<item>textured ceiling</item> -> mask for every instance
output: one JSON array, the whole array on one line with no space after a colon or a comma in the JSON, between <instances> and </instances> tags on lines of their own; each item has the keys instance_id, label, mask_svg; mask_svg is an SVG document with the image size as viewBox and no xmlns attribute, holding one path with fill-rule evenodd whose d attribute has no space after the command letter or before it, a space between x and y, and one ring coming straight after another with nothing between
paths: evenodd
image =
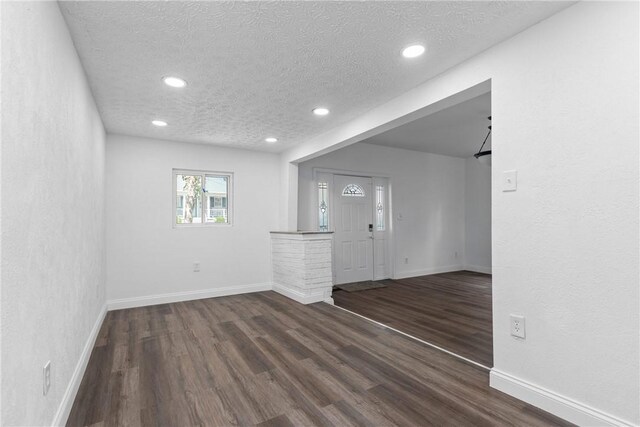
<instances>
[{"instance_id":1,"label":"textured ceiling","mask_svg":"<svg viewBox=\"0 0 640 427\"><path fill-rule=\"evenodd\" d=\"M488 132L487 127L491 124L487 117L491 115L491 95L488 93L390 130L363 141L372 144L413 150L464 158L470 157L477 152ZM488 149L491 145L491 138L489 138L484 149Z\"/></svg>"},{"instance_id":2,"label":"textured ceiling","mask_svg":"<svg viewBox=\"0 0 640 427\"><path fill-rule=\"evenodd\" d=\"M439 73L570 5L566 2L243 2L59 2L85 69L107 132L182 141L207 143L270 151L280 151L349 120L407 91ZM417 42L425 43L428 51L420 58L408 60L400 55L403 46ZM190 85L181 90L163 86L161 77L173 74L186 79ZM330 116L316 117L310 112L318 104L330 108ZM149 123L156 118L167 121L169 126L158 129ZM266 136L276 136L280 142L270 145L263 141Z\"/></svg>"}]
</instances>

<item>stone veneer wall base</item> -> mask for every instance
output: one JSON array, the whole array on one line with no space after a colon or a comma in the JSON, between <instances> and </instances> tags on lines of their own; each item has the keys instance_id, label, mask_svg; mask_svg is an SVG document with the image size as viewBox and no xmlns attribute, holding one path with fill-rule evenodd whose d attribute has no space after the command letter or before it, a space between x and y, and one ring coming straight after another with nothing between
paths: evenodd
<instances>
[{"instance_id":1,"label":"stone veneer wall base","mask_svg":"<svg viewBox=\"0 0 640 427\"><path fill-rule=\"evenodd\" d=\"M273 290L303 304L308 304L323 301L333 303L331 295L333 286L332 257L333 234L329 232L271 232L271 247L273 278Z\"/></svg>"}]
</instances>

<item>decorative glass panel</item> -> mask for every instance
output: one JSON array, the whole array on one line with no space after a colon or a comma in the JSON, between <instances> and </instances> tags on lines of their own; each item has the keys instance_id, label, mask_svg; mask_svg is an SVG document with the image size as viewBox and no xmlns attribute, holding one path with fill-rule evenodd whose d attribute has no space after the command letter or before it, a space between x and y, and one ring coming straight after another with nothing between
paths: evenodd
<instances>
[{"instance_id":1,"label":"decorative glass panel","mask_svg":"<svg viewBox=\"0 0 640 427\"><path fill-rule=\"evenodd\" d=\"M365 194L363 188L356 184L349 184L343 189L342 194L344 196L361 197L365 197Z\"/></svg>"},{"instance_id":2,"label":"decorative glass panel","mask_svg":"<svg viewBox=\"0 0 640 427\"><path fill-rule=\"evenodd\" d=\"M320 182L318 183L319 217L319 231L329 231L328 206L327 202L328 198L328 184L325 182Z\"/></svg>"},{"instance_id":3,"label":"decorative glass panel","mask_svg":"<svg viewBox=\"0 0 640 427\"><path fill-rule=\"evenodd\" d=\"M384 202L384 186L380 185L376 185L376 223L377 231L385 231L385 225Z\"/></svg>"}]
</instances>

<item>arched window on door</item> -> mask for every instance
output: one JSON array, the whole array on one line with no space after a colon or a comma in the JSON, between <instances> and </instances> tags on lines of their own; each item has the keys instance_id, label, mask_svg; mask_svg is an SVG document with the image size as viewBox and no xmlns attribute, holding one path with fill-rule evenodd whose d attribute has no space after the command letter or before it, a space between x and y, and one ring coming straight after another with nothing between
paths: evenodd
<instances>
[{"instance_id":1,"label":"arched window on door","mask_svg":"<svg viewBox=\"0 0 640 427\"><path fill-rule=\"evenodd\" d=\"M355 197L365 197L365 193L362 187L356 184L349 184L344 187L344 188L342 192L342 196Z\"/></svg>"}]
</instances>

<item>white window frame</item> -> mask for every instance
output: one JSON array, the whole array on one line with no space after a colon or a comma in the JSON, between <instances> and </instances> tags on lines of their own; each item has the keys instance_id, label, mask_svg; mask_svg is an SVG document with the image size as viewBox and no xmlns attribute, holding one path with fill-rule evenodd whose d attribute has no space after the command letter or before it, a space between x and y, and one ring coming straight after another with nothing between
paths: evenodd
<instances>
[{"instance_id":1,"label":"white window frame","mask_svg":"<svg viewBox=\"0 0 640 427\"><path fill-rule=\"evenodd\" d=\"M172 169L172 212L171 219L173 228L213 227L228 227L232 226L234 222L233 207L233 192L234 176L233 172L228 172L204 170L180 169ZM211 175L216 176L227 177L228 181L227 198L227 223L206 222L207 214L207 197L209 197L209 193L202 192L200 196L201 198L201 210L200 215L201 219L201 223L183 223L179 224L176 222L177 200L177 175L201 175L203 184L206 182L205 175Z\"/></svg>"}]
</instances>

